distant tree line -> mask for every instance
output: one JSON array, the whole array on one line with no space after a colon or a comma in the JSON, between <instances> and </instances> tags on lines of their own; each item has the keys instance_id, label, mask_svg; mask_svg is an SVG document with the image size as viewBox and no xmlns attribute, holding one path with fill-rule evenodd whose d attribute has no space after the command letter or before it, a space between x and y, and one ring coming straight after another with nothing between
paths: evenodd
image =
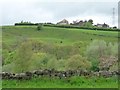
<instances>
[{"instance_id":1,"label":"distant tree line","mask_svg":"<svg viewBox=\"0 0 120 90\"><path fill-rule=\"evenodd\" d=\"M93 20L91 19L87 21L82 22L84 21L78 21L80 22L75 21L74 20L72 25L72 23L67 25L54 24L49 22L50 23L37 23L25 22L21 21L20 23L15 23L15 26L19 26L28 25L33 26L31 25L39 26L37 28L38 32L41 28L43 26L58 27L63 28L73 28L82 29L95 30L109 31L120 31L120 29L115 28L117 27L113 28L107 28L97 27L93 26ZM81 26L77 25L79 24L83 24Z\"/></svg>"},{"instance_id":2,"label":"distant tree line","mask_svg":"<svg viewBox=\"0 0 120 90\"><path fill-rule=\"evenodd\" d=\"M112 28L106 28L96 27L92 27L82 26L68 25L63 25L49 24L44 24L44 26L58 27L63 28L71 28L84 29L92 30L96 30L109 31L120 31L120 29Z\"/></svg>"},{"instance_id":3,"label":"distant tree line","mask_svg":"<svg viewBox=\"0 0 120 90\"><path fill-rule=\"evenodd\" d=\"M20 23L15 23L15 27L16 26L20 25L18 26L23 25L38 25L42 23L32 23L27 21L23 22L25 21L21 21Z\"/></svg>"}]
</instances>

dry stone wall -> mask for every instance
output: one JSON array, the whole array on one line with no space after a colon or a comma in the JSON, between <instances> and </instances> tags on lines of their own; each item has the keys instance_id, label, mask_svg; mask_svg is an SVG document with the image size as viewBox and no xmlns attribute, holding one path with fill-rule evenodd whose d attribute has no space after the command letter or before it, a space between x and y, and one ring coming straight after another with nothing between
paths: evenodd
<instances>
[{"instance_id":1,"label":"dry stone wall","mask_svg":"<svg viewBox=\"0 0 120 90\"><path fill-rule=\"evenodd\" d=\"M31 71L23 73L18 73L14 74L16 73L2 72L0 75L1 77L2 75L2 79L8 79L23 80L29 80L34 77L45 76L52 77L56 77L60 78L60 79L69 77L74 76L88 76L86 77L99 76L97 77L101 76L105 77L109 77L117 75L120 75L120 72L116 71L112 72L108 71L103 71L95 72L84 70L75 70L61 71L57 71L53 69L50 70L46 69L44 70L39 70Z\"/></svg>"}]
</instances>

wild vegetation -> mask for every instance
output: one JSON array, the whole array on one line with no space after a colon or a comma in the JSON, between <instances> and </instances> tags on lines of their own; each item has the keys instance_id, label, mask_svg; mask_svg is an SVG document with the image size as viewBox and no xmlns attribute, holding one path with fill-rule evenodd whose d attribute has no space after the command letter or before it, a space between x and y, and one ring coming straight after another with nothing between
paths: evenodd
<instances>
[{"instance_id":1,"label":"wild vegetation","mask_svg":"<svg viewBox=\"0 0 120 90\"><path fill-rule=\"evenodd\" d=\"M38 27L36 26L3 26L3 43L2 41L3 47L3 57L2 61L3 69L4 72L21 73L23 72L36 70L45 69L54 69L60 71L72 70L76 70L80 69L85 70L97 72L103 70L112 72L117 71L118 55L118 32L112 31L97 31L81 29L51 27L39 25ZM54 84L50 86L56 85L54 86L57 87L85 87L85 85L88 85L88 87L99 87L99 86L101 82L106 84L100 86L101 87L105 87L103 86L109 87L108 83L110 79L111 85L110 87L117 87L117 79L113 79L113 77L109 78L107 83L103 80L107 80L107 78L103 78L95 77L88 79L89 83L87 83L87 81L85 77L71 77L72 79L69 84L66 84L67 80L61 79L63 80L56 79L56 81L53 77L51 82L50 78L48 78L40 79L42 78L36 78L29 81L19 81L19 84L14 84L18 81L14 80L3 80L3 87L21 87L22 83L26 83L27 87L29 87L34 83L33 87L38 87L42 83L45 85L42 87L47 87L48 83ZM99 79L97 84L95 85L91 85L92 81L94 84L94 79ZM82 79L84 83L80 84ZM48 79L48 82L44 81ZM37 82L36 84L33 82Z\"/></svg>"}]
</instances>

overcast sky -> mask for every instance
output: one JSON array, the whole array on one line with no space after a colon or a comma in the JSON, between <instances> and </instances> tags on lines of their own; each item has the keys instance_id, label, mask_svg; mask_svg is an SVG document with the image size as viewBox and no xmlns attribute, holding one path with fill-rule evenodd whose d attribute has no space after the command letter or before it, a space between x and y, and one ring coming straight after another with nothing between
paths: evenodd
<instances>
[{"instance_id":1,"label":"overcast sky","mask_svg":"<svg viewBox=\"0 0 120 90\"><path fill-rule=\"evenodd\" d=\"M56 0L2 0L1 3L0 2L2 17L1 15L2 22L0 22L1 25L12 25L17 22L24 21L30 21L34 23L43 22L49 22L58 23L56 22L63 20L61 19L66 19L70 22L72 22L74 20L86 20L93 19L94 23L95 24L100 23L104 23L104 22L110 25L112 25L113 18L112 20L113 15L112 12L113 12L113 8L115 8L115 24L117 27L118 19L118 2L119 0L99 0L95 1L95 0L58 0L54 1Z\"/></svg>"}]
</instances>

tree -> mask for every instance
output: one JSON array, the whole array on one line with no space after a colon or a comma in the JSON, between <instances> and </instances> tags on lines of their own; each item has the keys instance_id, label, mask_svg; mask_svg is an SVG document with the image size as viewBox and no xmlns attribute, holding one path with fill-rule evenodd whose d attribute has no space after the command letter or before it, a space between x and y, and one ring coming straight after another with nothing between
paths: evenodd
<instances>
[{"instance_id":1,"label":"tree","mask_svg":"<svg viewBox=\"0 0 120 90\"><path fill-rule=\"evenodd\" d=\"M100 70L104 70L102 69L107 70L108 70L110 66L114 64L115 61L116 63L118 56L118 43L116 43L112 44L111 42L107 44L104 40L94 40L87 48L86 54L89 61L90 60L92 63L92 70L96 70L95 71L99 69Z\"/></svg>"},{"instance_id":2,"label":"tree","mask_svg":"<svg viewBox=\"0 0 120 90\"><path fill-rule=\"evenodd\" d=\"M87 45L86 54L89 59L94 59L92 58L96 59L106 54L107 45L105 41L103 40L95 40L91 43L90 44L88 47Z\"/></svg>"},{"instance_id":3,"label":"tree","mask_svg":"<svg viewBox=\"0 0 120 90\"><path fill-rule=\"evenodd\" d=\"M38 24L37 29L39 32L42 28L42 24Z\"/></svg>"},{"instance_id":4,"label":"tree","mask_svg":"<svg viewBox=\"0 0 120 90\"><path fill-rule=\"evenodd\" d=\"M92 26L91 22L87 22L83 24L85 25L83 26L88 27L92 27Z\"/></svg>"},{"instance_id":5,"label":"tree","mask_svg":"<svg viewBox=\"0 0 120 90\"><path fill-rule=\"evenodd\" d=\"M93 20L91 19L89 19L88 22L91 22L89 23L93 24Z\"/></svg>"},{"instance_id":6,"label":"tree","mask_svg":"<svg viewBox=\"0 0 120 90\"><path fill-rule=\"evenodd\" d=\"M16 52L16 57L14 69L14 72L24 72L29 70L30 62L33 54L32 50L32 46L31 41L25 41L27 42L22 42L19 46Z\"/></svg>"}]
</instances>

